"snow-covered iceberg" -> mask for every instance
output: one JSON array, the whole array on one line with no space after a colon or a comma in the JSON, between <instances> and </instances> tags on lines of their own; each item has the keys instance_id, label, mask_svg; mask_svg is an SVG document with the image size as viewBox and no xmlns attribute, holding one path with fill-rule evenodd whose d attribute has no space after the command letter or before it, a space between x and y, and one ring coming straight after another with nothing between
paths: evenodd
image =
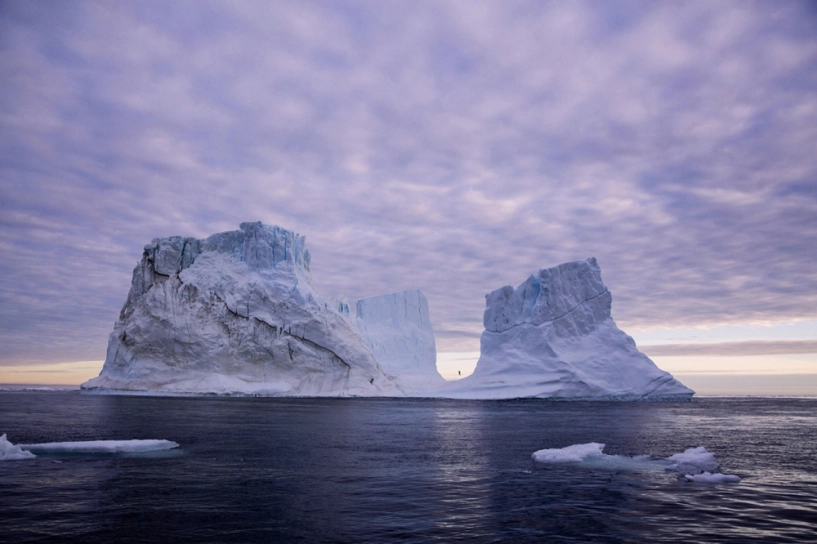
<instances>
[{"instance_id":1,"label":"snow-covered iceberg","mask_svg":"<svg viewBox=\"0 0 817 544\"><path fill-rule=\"evenodd\" d=\"M674 472L681 478L691 482L728 483L740 482L740 478L734 475L720 473L720 465L713 453L702 447L691 448L663 459L653 459L648 455L628 456L603 454L605 444L599 443L574 444L563 448L541 449L532 454L533 461L545 464L554 464L569 463L576 464L589 468L616 471L649 472Z\"/></svg>"},{"instance_id":2,"label":"snow-covered iceberg","mask_svg":"<svg viewBox=\"0 0 817 544\"><path fill-rule=\"evenodd\" d=\"M403 392L386 376L352 320L323 298L313 289L310 271L310 256L303 237L288 230L259 223L242 223L239 230L215 234L205 239L174 237L156 239L145 247L142 258L135 268L130 292L109 340L106 359L100 375L81 385L85 392L173 394L241 394L315 396L359 395L364 396L399 395Z\"/></svg>"},{"instance_id":3,"label":"snow-covered iceberg","mask_svg":"<svg viewBox=\"0 0 817 544\"><path fill-rule=\"evenodd\" d=\"M487 295L480 358L473 374L448 386L443 396L458 398L495 399L527 397L561 399L690 400L694 392L657 367L649 358L638 350L633 339L618 328L611 317L611 294L602 282L600 270L595 258L541 270L515 289L508 285Z\"/></svg>"},{"instance_id":4,"label":"snow-covered iceberg","mask_svg":"<svg viewBox=\"0 0 817 544\"><path fill-rule=\"evenodd\" d=\"M434 335L430 320L427 300L422 291L418 289L363 299L356 301L356 324L384 371L394 379L407 394L415 394L442 387L446 383L436 368L436 351Z\"/></svg>"}]
</instances>

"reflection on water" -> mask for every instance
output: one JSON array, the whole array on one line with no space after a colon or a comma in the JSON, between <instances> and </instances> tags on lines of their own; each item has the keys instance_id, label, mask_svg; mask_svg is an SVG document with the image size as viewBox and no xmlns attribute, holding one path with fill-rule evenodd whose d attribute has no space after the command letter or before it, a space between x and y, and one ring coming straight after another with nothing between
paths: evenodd
<instances>
[{"instance_id":1,"label":"reflection on water","mask_svg":"<svg viewBox=\"0 0 817 544\"><path fill-rule=\"evenodd\" d=\"M476 538L480 537L479 528L491 515L490 486L490 463L488 451L477 446L486 442L482 425L485 414L479 403L444 403L432 403L429 411L433 416L430 427L436 453L434 464L429 467L437 506L431 508L436 534L456 534L461 538Z\"/></svg>"},{"instance_id":2,"label":"reflection on water","mask_svg":"<svg viewBox=\"0 0 817 544\"><path fill-rule=\"evenodd\" d=\"M149 398L82 396L75 393L0 392L0 430L16 443L88 440L168 439L182 446L173 456L76 455L0 463L0 533L8 540L112 541L116 540L249 542L256 541L353 542L414 541L524 542L765 541L794 542L812 539L817 499L817 399L707 399L677 404L575 403L368 399ZM700 444L715 453L726 472L740 475L740 484L689 484L666 472L640 473L563 465L537 465L530 460L532 451L590 442L606 443L605 453L660 458Z\"/></svg>"}]
</instances>

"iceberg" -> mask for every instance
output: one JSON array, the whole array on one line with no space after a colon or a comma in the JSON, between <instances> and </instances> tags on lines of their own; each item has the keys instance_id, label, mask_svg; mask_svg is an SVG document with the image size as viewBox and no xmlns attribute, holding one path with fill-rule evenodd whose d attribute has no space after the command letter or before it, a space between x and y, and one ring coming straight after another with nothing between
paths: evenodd
<instances>
[{"instance_id":1,"label":"iceberg","mask_svg":"<svg viewBox=\"0 0 817 544\"><path fill-rule=\"evenodd\" d=\"M435 340L429 317L428 302L422 291L418 289L358 300L356 304L356 324L375 357L387 375L391 376L407 394L419 393L444 386L446 382L437 370Z\"/></svg>"},{"instance_id":2,"label":"iceberg","mask_svg":"<svg viewBox=\"0 0 817 544\"><path fill-rule=\"evenodd\" d=\"M599 443L574 444L564 448L543 449L532 453L532 460L539 463L548 464L571 463L590 468L617 471L648 472L675 472L679 478L690 482L733 483L741 481L739 476L719 473L720 466L713 453L709 452L703 447L691 448L663 459L653 459L648 455L628 456L603 454L605 444Z\"/></svg>"},{"instance_id":3,"label":"iceberg","mask_svg":"<svg viewBox=\"0 0 817 544\"><path fill-rule=\"evenodd\" d=\"M310 255L302 236L282 228L256 223L242 223L239 230L215 234L203 240L176 236L154 240L144 248L142 259L134 269L130 292L110 336L105 362L99 376L82 384L83 392L123 394L244 394L286 396L402 395L402 391L383 371L366 341L339 304L324 300L313 288L310 270Z\"/></svg>"},{"instance_id":4,"label":"iceberg","mask_svg":"<svg viewBox=\"0 0 817 544\"><path fill-rule=\"evenodd\" d=\"M638 350L633 339L618 328L611 316L611 294L602 282L600 268L594 258L540 270L516 288L506 286L487 295L480 357L473 374L449 385L444 392L445 397L478 399L537 398L573 400L690 400L694 392L657 367L649 358Z\"/></svg>"},{"instance_id":5,"label":"iceberg","mask_svg":"<svg viewBox=\"0 0 817 544\"><path fill-rule=\"evenodd\" d=\"M144 247L141 260L134 269L129 293L109 339L105 361L99 376L81 384L84 393L147 395L396 396L496 399L528 397L558 399L689 400L693 393L637 350L634 340L617 328L610 315L611 295L603 284L595 258L541 270L517 288L504 287L487 295L480 358L473 375L448 384L436 370L436 347L426 296L418 289L362 299L352 303L342 296L324 300L314 288L310 268L311 259L304 237L280 227L254 223L241 223L239 230L214 234L204 239L176 236L155 239Z\"/></svg>"}]
</instances>

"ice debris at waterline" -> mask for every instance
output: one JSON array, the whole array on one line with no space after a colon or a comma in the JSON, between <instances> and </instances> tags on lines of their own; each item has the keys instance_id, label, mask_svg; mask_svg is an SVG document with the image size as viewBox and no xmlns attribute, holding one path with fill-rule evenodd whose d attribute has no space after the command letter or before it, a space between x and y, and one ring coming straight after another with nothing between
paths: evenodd
<instances>
[{"instance_id":1,"label":"ice debris at waterline","mask_svg":"<svg viewBox=\"0 0 817 544\"><path fill-rule=\"evenodd\" d=\"M417 372L427 372L429 381L440 377L433 364L429 364L427 335L433 338L426 314L419 330L407 322L396 325L415 334L418 342L387 339L389 325L378 326L364 316L367 338L362 335L343 300L325 301L312 286L309 255L304 237L284 229L257 223L241 223L240 230L215 234L205 239L174 237L158 239L145 246L142 258L134 270L130 292L109 340L106 359L100 375L82 385L83 391L122 394L245 394L279 396L401 396L401 363L389 346L409 349L416 344L420 355L403 354L414 379ZM395 312L378 304L378 315L389 316ZM386 374L372 349L379 353L390 370Z\"/></svg>"},{"instance_id":2,"label":"ice debris at waterline","mask_svg":"<svg viewBox=\"0 0 817 544\"><path fill-rule=\"evenodd\" d=\"M532 454L532 459L539 463L553 464L564 463L575 463L587 468L603 469L617 471L647 472L652 471L675 472L682 478L692 482L739 482L740 478L735 475L723 474L719 472L720 466L713 453L709 452L703 447L691 448L663 459L652 459L649 455L629 456L603 454L604 443L586 443L560 448L538 450Z\"/></svg>"},{"instance_id":3,"label":"ice debris at waterline","mask_svg":"<svg viewBox=\"0 0 817 544\"><path fill-rule=\"evenodd\" d=\"M539 271L515 289L508 285L487 295L480 355L474 374L450 385L445 392L447 397L497 399L526 397L560 399L661 400L690 400L694 392L657 367L649 358L638 350L633 339L618 328L611 316L611 294L602 282L600 269L595 258L572 262Z\"/></svg>"},{"instance_id":4,"label":"ice debris at waterline","mask_svg":"<svg viewBox=\"0 0 817 544\"><path fill-rule=\"evenodd\" d=\"M0 460L15 460L36 458L35 453L42 454L52 453L73 454L82 453L89 454L141 453L164 451L179 447L178 443L167 440L145 439L119 440L107 440L21 444L15 445L8 441L5 433L0 438Z\"/></svg>"}]
</instances>

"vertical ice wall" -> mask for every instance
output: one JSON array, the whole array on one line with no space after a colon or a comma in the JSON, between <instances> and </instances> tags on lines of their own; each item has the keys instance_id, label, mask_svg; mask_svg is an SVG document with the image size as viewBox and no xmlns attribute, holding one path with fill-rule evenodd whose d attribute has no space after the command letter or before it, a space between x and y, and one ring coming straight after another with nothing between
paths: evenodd
<instances>
[{"instance_id":1,"label":"vertical ice wall","mask_svg":"<svg viewBox=\"0 0 817 544\"><path fill-rule=\"evenodd\" d=\"M357 315L356 321L358 328L369 345L376 359L386 374L391 375L399 385L408 391L439 387L446 383L436 369L436 350L433 332L430 321L427 299L421 290L411 290L358 300L356 305Z\"/></svg>"}]
</instances>

